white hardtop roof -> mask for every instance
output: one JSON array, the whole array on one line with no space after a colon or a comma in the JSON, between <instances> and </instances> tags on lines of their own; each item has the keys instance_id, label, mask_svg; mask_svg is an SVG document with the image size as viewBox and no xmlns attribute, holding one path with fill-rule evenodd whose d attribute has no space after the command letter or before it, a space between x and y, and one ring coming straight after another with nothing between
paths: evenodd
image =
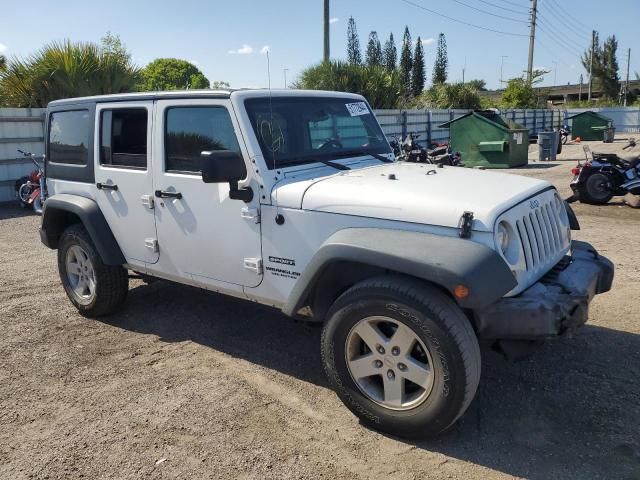
<instances>
[{"instance_id":1,"label":"white hardtop roof","mask_svg":"<svg viewBox=\"0 0 640 480\"><path fill-rule=\"evenodd\" d=\"M270 91L267 89L226 89L222 90L180 90L153 92L140 92L81 97L56 100L49 103L48 107L53 107L85 103L97 103L152 100L160 99L195 98L230 98L232 97L240 99L247 98L268 97L270 93L272 97L321 97L325 96L358 99L363 99L360 95L342 92L314 90L282 89L273 89Z\"/></svg>"}]
</instances>

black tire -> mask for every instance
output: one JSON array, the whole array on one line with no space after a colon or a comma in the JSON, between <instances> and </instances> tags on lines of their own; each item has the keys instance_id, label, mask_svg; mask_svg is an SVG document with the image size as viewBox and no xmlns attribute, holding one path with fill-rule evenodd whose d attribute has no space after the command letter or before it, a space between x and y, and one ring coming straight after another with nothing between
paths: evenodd
<instances>
[{"instance_id":1,"label":"black tire","mask_svg":"<svg viewBox=\"0 0 640 480\"><path fill-rule=\"evenodd\" d=\"M596 205L600 205L608 203L613 196L608 186L611 182L610 177L603 173L597 172L591 174L579 187L580 202Z\"/></svg>"},{"instance_id":2,"label":"black tire","mask_svg":"<svg viewBox=\"0 0 640 480\"><path fill-rule=\"evenodd\" d=\"M453 300L436 288L409 278L397 276L385 276L367 280L355 285L339 297L328 313L327 320L322 333L322 360L325 372L332 387L343 402L364 424L374 429L401 437L418 438L437 435L447 429L465 412L475 395L480 378L481 358L478 342L470 322ZM347 339L354 326L365 319L373 316L388 317L409 327L424 344L431 354L433 377L431 390L427 397L414 407L404 410L396 410L384 406L365 395L353 378L347 364Z\"/></svg>"},{"instance_id":3,"label":"black tire","mask_svg":"<svg viewBox=\"0 0 640 480\"><path fill-rule=\"evenodd\" d=\"M128 291L128 271L121 266L105 265L102 260L85 228L80 224L72 224L61 235L58 247L58 266L60 278L68 297L81 314L88 317L98 317L111 313L121 306L126 299ZM69 250L75 246L80 247L86 254L93 270L94 292L90 292L86 297L81 297L76 294L72 285L72 280L67 270L67 257Z\"/></svg>"}]
</instances>

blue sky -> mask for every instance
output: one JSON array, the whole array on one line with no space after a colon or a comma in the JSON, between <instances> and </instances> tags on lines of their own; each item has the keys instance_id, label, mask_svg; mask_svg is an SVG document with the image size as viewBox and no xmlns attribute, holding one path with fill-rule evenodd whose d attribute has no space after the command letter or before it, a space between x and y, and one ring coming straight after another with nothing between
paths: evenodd
<instances>
[{"instance_id":1,"label":"blue sky","mask_svg":"<svg viewBox=\"0 0 640 480\"><path fill-rule=\"evenodd\" d=\"M96 41L107 31L119 34L138 64L143 65L158 57L177 57L192 61L212 80L226 80L234 87L253 86L262 87L267 85L266 58L259 51L268 44L270 50L272 87L283 87L285 67L288 81L292 81L303 68L320 60L322 55L322 0L220 1L172 0L112 0L105 2L78 0L30 0L26 2L0 0L0 54L21 56L31 53L47 42L64 39ZM383 41L393 32L399 49L404 26L408 25L414 40L419 34L425 43L427 74L430 78L438 33L445 33L448 46L450 80L460 80L466 63L466 79L484 78L492 89L499 86L501 61L504 55L503 78L518 76L527 65L528 37L504 35L467 26L436 15L401 0L331 0L331 52L333 58L345 58L347 21L350 15L355 17L363 50L370 30L376 30ZM598 30L602 39L615 33L619 41L619 61L622 76L626 67L626 48L632 47L631 71L640 71L640 33L638 23L640 4L639 0L538 0L542 18L533 65L556 71L557 83L577 82L582 69L578 56L588 45L591 29ZM528 35L527 12L531 0L411 0L410 2L462 21L495 30L523 35ZM545 85L553 84L554 71L546 76Z\"/></svg>"}]
</instances>

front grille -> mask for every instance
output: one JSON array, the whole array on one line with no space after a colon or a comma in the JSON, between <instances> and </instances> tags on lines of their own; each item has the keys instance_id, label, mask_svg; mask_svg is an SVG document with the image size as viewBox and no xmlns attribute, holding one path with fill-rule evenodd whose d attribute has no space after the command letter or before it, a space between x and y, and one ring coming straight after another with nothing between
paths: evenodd
<instances>
[{"instance_id":1,"label":"front grille","mask_svg":"<svg viewBox=\"0 0 640 480\"><path fill-rule=\"evenodd\" d=\"M544 267L548 267L549 261L555 258L565 247L563 237L564 228L560 222L553 200L544 202L540 199L539 206L531 209L528 213L516 220L516 227L524 254L527 272L534 271Z\"/></svg>"}]
</instances>

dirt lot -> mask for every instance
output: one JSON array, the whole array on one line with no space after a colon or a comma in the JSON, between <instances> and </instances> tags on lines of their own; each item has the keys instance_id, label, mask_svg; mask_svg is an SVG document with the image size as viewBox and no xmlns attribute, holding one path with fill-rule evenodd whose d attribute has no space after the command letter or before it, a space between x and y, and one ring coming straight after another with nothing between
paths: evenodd
<instances>
[{"instance_id":1,"label":"dirt lot","mask_svg":"<svg viewBox=\"0 0 640 480\"><path fill-rule=\"evenodd\" d=\"M0 453L0 478L256 478L399 479L452 478L595 478L640 479L640 326L638 322L640 267L640 212L615 202L603 207L575 204L583 229L574 236L592 242L618 265L613 291L594 300L589 324L573 337L547 344L529 360L511 364L486 348L483 352L482 378L478 394L466 415L451 432L436 440L411 443L387 437L363 428L327 387L319 365L319 328L294 322L271 310L191 288L160 282L148 285L132 280L128 304L120 313L97 322L80 317L67 300L57 278L55 255L40 244L37 231L39 219L14 208L0 208ZM550 179L566 194L572 161L557 161L511 172ZM578 158L582 148L571 146L561 158ZM605 148L619 150L620 142Z\"/></svg>"}]
</instances>

